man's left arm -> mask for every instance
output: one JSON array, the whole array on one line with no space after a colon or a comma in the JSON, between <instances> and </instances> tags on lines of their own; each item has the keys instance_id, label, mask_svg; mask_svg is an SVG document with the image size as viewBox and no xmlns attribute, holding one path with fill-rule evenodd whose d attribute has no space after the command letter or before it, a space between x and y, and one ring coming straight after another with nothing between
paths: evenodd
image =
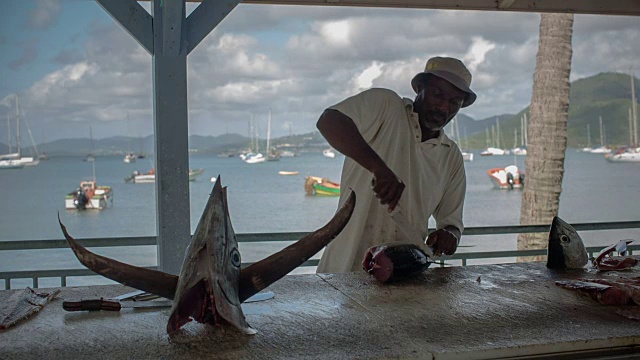
<instances>
[{"instance_id":1,"label":"man's left arm","mask_svg":"<svg viewBox=\"0 0 640 360\"><path fill-rule=\"evenodd\" d=\"M434 255L438 256L442 254L451 255L455 253L459 244L463 227L463 223L462 218L464 201L466 190L466 176L463 162L461 156L449 177L448 185L444 192L443 196L433 215L436 221L437 230L431 233L426 240L426 245L433 247Z\"/></svg>"}]
</instances>

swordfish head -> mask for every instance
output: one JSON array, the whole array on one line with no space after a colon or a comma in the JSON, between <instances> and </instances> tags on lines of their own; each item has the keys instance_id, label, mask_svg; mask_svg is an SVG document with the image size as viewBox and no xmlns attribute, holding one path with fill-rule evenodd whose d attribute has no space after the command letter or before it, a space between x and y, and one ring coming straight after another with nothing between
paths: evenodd
<instances>
[{"instance_id":1,"label":"swordfish head","mask_svg":"<svg viewBox=\"0 0 640 360\"><path fill-rule=\"evenodd\" d=\"M351 193L349 197L328 223L323 227L311 233L277 253L245 268L241 268L241 260L236 238L229 216L226 193L218 177L196 230L187 249L179 276L127 264L90 252L70 236L64 225L60 222L61 229L68 243L81 263L93 271L115 281L128 286L174 300L172 309L167 326L167 332L172 333L191 320L212 324L230 324L246 334L256 333L247 323L240 304L247 299L273 283L308 260L334 239L348 223L355 206L355 193Z\"/></svg>"},{"instance_id":2,"label":"swordfish head","mask_svg":"<svg viewBox=\"0 0 640 360\"><path fill-rule=\"evenodd\" d=\"M548 241L548 248L547 267L551 269L580 269L585 267L588 262L588 255L584 244L581 238L577 232L572 226L556 216L553 220L550 231Z\"/></svg>"},{"instance_id":3,"label":"swordfish head","mask_svg":"<svg viewBox=\"0 0 640 360\"><path fill-rule=\"evenodd\" d=\"M192 319L202 323L216 324L220 322L220 317L240 330L247 334L256 334L255 330L248 325L240 305L239 294L239 281L241 266L241 259L235 234L229 217L226 193L226 188L222 188L218 178L209 199L207 205L186 253L179 277L170 318L167 327L169 333L173 332Z\"/></svg>"}]
</instances>

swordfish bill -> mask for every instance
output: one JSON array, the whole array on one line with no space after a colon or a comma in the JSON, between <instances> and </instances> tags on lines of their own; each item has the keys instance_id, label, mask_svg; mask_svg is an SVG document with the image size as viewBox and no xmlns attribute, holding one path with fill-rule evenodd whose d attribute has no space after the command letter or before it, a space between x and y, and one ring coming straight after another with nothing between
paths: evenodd
<instances>
[{"instance_id":1,"label":"swordfish bill","mask_svg":"<svg viewBox=\"0 0 640 360\"><path fill-rule=\"evenodd\" d=\"M80 262L82 264L89 269L105 277L125 285L169 299L173 299L178 280L177 276L159 271L131 265L103 256L93 253L85 248L69 235L66 228L62 223L58 213L58 218L61 229L70 247Z\"/></svg>"},{"instance_id":2,"label":"swordfish bill","mask_svg":"<svg viewBox=\"0 0 640 360\"><path fill-rule=\"evenodd\" d=\"M122 284L174 300L172 311L166 330L171 333L191 319L201 322L218 323L223 319L245 333L250 334L255 332L245 321L240 305L244 301L302 264L328 244L339 234L349 221L355 207L356 197L353 192L325 226L309 234L283 250L244 269L240 269L241 262L235 234L231 225L226 196L226 190L218 177L197 228L185 255L180 276L176 276L159 271L134 266L92 253L83 247L69 235L64 225L59 220L61 228L66 239L77 258L83 265L97 273Z\"/></svg>"},{"instance_id":3,"label":"swordfish bill","mask_svg":"<svg viewBox=\"0 0 640 360\"><path fill-rule=\"evenodd\" d=\"M301 239L280 251L266 258L243 269L240 275L240 292L239 296L242 302L270 285L304 263L326 246L339 234L349 221L355 207L356 197L355 193L352 191L348 198L342 206L336 213L330 222L321 228L307 235Z\"/></svg>"}]
</instances>

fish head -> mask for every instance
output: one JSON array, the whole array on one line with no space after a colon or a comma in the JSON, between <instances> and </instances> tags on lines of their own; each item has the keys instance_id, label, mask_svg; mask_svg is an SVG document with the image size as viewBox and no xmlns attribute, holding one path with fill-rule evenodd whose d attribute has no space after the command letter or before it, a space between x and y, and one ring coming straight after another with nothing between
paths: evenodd
<instances>
[{"instance_id":1,"label":"fish head","mask_svg":"<svg viewBox=\"0 0 640 360\"><path fill-rule=\"evenodd\" d=\"M167 329L170 334L192 319L202 323L220 324L223 320L248 334L256 333L247 323L240 305L239 292L239 282L241 267L241 259L235 232L232 227L229 215L226 192L218 178L210 195L207 205L186 252L177 286L171 315L168 322Z\"/></svg>"},{"instance_id":2,"label":"fish head","mask_svg":"<svg viewBox=\"0 0 640 360\"><path fill-rule=\"evenodd\" d=\"M550 229L548 241L547 258L547 267L553 269L580 269L585 267L588 262L588 255L584 244L580 236L572 226L555 215Z\"/></svg>"}]
</instances>

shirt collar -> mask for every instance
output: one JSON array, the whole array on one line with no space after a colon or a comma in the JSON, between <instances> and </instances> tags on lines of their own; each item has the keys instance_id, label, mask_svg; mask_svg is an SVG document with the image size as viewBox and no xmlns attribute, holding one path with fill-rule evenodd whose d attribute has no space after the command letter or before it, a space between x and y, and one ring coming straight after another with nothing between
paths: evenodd
<instances>
[{"instance_id":1,"label":"shirt collar","mask_svg":"<svg viewBox=\"0 0 640 360\"><path fill-rule=\"evenodd\" d=\"M444 145L450 147L454 144L452 140L447 137L443 129L441 129L437 138L427 140L427 141L423 142L424 144L439 145ZM402 98L405 105L405 109L409 112L413 112L413 100L408 98Z\"/></svg>"}]
</instances>

